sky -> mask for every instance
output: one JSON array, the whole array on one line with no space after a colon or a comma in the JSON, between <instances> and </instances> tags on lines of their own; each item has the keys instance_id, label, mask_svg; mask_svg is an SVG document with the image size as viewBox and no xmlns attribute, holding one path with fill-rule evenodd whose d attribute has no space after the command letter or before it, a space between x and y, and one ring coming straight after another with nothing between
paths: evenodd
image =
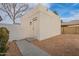
<instances>
[{"instance_id":1,"label":"sky","mask_svg":"<svg viewBox=\"0 0 79 59\"><path fill-rule=\"evenodd\" d=\"M44 4L46 3L41 4L47 8L52 11L56 11L58 14L60 18L63 22L66 22L74 20L79 20L79 3L48 3ZM0 15L4 16L2 17L3 19L2 23L12 23L12 19L11 21L7 15L6 17L6 14L0 11ZM29 4L29 8L30 9L34 8L37 4ZM20 22L19 18L18 20L17 18L18 22ZM28 10L28 12L29 11L31 10Z\"/></svg>"},{"instance_id":2,"label":"sky","mask_svg":"<svg viewBox=\"0 0 79 59\"><path fill-rule=\"evenodd\" d=\"M79 4L77 3L50 3L52 4L47 4L49 9L52 11L56 11L60 17L62 21L63 19L63 22L66 22L74 20L79 20Z\"/></svg>"}]
</instances>

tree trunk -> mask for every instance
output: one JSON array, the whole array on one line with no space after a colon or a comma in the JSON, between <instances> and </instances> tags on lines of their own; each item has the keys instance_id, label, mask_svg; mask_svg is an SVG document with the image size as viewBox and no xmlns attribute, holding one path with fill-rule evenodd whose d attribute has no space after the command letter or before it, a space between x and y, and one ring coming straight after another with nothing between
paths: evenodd
<instances>
[{"instance_id":1,"label":"tree trunk","mask_svg":"<svg viewBox=\"0 0 79 59\"><path fill-rule=\"evenodd\" d=\"M15 24L15 21L13 21L13 24Z\"/></svg>"},{"instance_id":2,"label":"tree trunk","mask_svg":"<svg viewBox=\"0 0 79 59\"><path fill-rule=\"evenodd\" d=\"M16 23L14 18L13 20L13 24L15 24Z\"/></svg>"}]
</instances>

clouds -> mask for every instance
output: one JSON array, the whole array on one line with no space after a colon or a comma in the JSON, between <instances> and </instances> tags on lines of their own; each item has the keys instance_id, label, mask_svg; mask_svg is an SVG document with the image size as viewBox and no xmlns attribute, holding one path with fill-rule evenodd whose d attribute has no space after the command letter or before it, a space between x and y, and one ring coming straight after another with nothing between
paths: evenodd
<instances>
[{"instance_id":1,"label":"clouds","mask_svg":"<svg viewBox=\"0 0 79 59\"><path fill-rule=\"evenodd\" d=\"M51 4L49 3L30 3L29 6L29 8L33 8L39 4L43 5L44 7L49 8L51 7Z\"/></svg>"},{"instance_id":2,"label":"clouds","mask_svg":"<svg viewBox=\"0 0 79 59\"><path fill-rule=\"evenodd\" d=\"M66 22L67 21L75 20L79 20L79 3L62 3L64 4L60 3L55 3L57 4L52 4L54 5L50 4L53 5L49 8L53 11L53 10L57 11L61 19Z\"/></svg>"},{"instance_id":3,"label":"clouds","mask_svg":"<svg viewBox=\"0 0 79 59\"><path fill-rule=\"evenodd\" d=\"M49 3L43 3L41 4L47 8L50 8L51 6L51 4Z\"/></svg>"},{"instance_id":4,"label":"clouds","mask_svg":"<svg viewBox=\"0 0 79 59\"><path fill-rule=\"evenodd\" d=\"M32 3L28 4L30 9L33 8L39 4L36 3Z\"/></svg>"},{"instance_id":5,"label":"clouds","mask_svg":"<svg viewBox=\"0 0 79 59\"><path fill-rule=\"evenodd\" d=\"M7 23L12 24L13 22L7 15L5 12L1 12L0 10L0 16L1 14L3 19L0 23ZM27 14L31 9L35 8L38 4L39 3L28 3L29 7L26 12ZM50 4L46 3L48 4L43 4L43 3L41 4L47 8L50 8ZM15 19L17 20L15 21L20 23L20 20L19 19ZM17 8L18 10L18 7Z\"/></svg>"},{"instance_id":6,"label":"clouds","mask_svg":"<svg viewBox=\"0 0 79 59\"><path fill-rule=\"evenodd\" d=\"M79 3L41 3L43 6L51 10L52 11L56 11L59 15L62 20L66 22L67 21L75 20L79 20ZM28 4L29 6L29 10L28 8L27 13L29 11L38 5L38 3L30 3ZM2 14L2 13L1 12L1 14ZM7 20L6 21L7 23Z\"/></svg>"},{"instance_id":7,"label":"clouds","mask_svg":"<svg viewBox=\"0 0 79 59\"><path fill-rule=\"evenodd\" d=\"M61 17L62 20L66 22L68 21L75 20L79 20L79 10L75 10L70 12L71 14L71 16L69 17Z\"/></svg>"}]
</instances>

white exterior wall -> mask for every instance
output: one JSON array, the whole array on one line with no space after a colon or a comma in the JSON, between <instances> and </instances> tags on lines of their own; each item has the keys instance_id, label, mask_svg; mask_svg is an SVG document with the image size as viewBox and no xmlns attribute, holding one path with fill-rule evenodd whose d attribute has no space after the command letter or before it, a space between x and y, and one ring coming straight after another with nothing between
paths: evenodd
<instances>
[{"instance_id":1,"label":"white exterior wall","mask_svg":"<svg viewBox=\"0 0 79 59\"><path fill-rule=\"evenodd\" d=\"M21 25L22 29L24 32L22 33L25 33L26 37L26 38L31 37L37 38L38 40L39 36L39 29L40 31L39 26L39 21L40 17L38 16L40 16L39 11L36 11L31 14L27 16L27 15L23 17L22 18L21 23L22 21ZM29 23L33 20L32 19L36 18L36 16L38 20L34 22L31 24Z\"/></svg>"},{"instance_id":2,"label":"white exterior wall","mask_svg":"<svg viewBox=\"0 0 79 59\"><path fill-rule=\"evenodd\" d=\"M9 41L16 40L20 40L24 38L24 34L26 33L22 33L23 29L22 31L21 26L20 24L0 24L0 27L5 27L9 30L10 34L9 33L10 37L9 35Z\"/></svg>"},{"instance_id":3,"label":"white exterior wall","mask_svg":"<svg viewBox=\"0 0 79 59\"><path fill-rule=\"evenodd\" d=\"M61 23L59 17L52 12L50 11L48 11L44 8L40 6L37 7L37 8L33 10L29 13L27 15L23 16L22 21L22 27L26 29L23 31L27 31L25 33L28 33L26 34L27 36L28 37L33 37L39 40L43 40L54 36L62 34L61 33ZM34 18L37 17L38 20L35 22L33 23L35 24L32 24L32 28L29 24L31 19L32 20ZM32 29L34 26L34 31L33 33L33 29ZM26 24L28 25L25 25ZM35 32L36 32L36 33L35 34Z\"/></svg>"},{"instance_id":4,"label":"white exterior wall","mask_svg":"<svg viewBox=\"0 0 79 59\"><path fill-rule=\"evenodd\" d=\"M51 16L47 14L41 12L40 15L40 39L38 40L42 40L47 39L54 36L62 34L61 33L61 23L58 16L54 14L51 14L54 16Z\"/></svg>"}]
</instances>

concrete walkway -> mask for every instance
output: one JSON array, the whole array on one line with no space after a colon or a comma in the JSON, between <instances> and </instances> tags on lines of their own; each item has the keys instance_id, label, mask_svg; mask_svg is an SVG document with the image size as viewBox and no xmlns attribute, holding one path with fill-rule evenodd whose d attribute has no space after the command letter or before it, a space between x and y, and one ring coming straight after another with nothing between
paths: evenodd
<instances>
[{"instance_id":1,"label":"concrete walkway","mask_svg":"<svg viewBox=\"0 0 79 59\"><path fill-rule=\"evenodd\" d=\"M20 51L23 56L48 56L49 54L42 50L38 47L34 45L33 44L28 42L25 40L19 40L17 41L16 42L16 43Z\"/></svg>"}]
</instances>

